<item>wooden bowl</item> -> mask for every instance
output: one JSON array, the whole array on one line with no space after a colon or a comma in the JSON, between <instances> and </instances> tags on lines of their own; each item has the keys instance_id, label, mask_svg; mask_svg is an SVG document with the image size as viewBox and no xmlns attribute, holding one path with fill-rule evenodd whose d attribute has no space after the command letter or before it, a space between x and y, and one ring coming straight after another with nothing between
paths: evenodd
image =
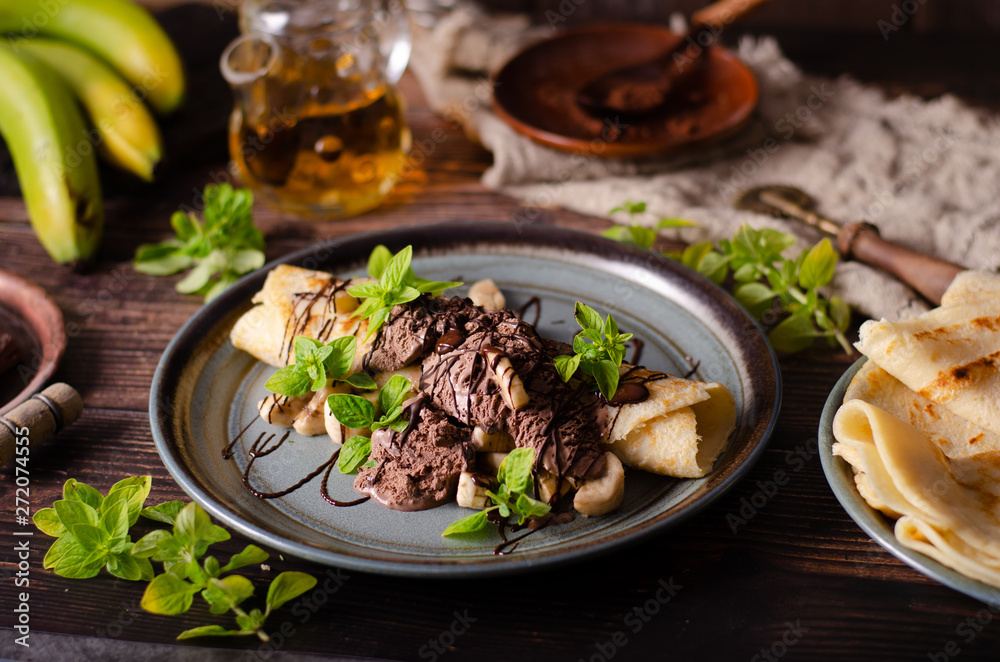
<instances>
[{"instance_id":1,"label":"wooden bowl","mask_svg":"<svg viewBox=\"0 0 1000 662\"><path fill-rule=\"evenodd\" d=\"M10 334L19 345L22 363L0 376L0 415L9 411L41 389L54 372L64 352L67 341L62 313L56 304L43 289L31 282L4 270L0 270L0 332Z\"/></svg>"},{"instance_id":2,"label":"wooden bowl","mask_svg":"<svg viewBox=\"0 0 1000 662\"><path fill-rule=\"evenodd\" d=\"M585 84L606 73L652 60L677 44L684 36L663 27L637 24L613 24L575 29L528 47L510 60L496 76L494 82L494 108L496 113L517 131L540 143L557 149L609 158L638 159L664 155L721 140L734 134L744 126L756 106L759 94L755 77L746 65L730 52L718 46L709 47L706 71L697 85L688 93L669 100L663 109L639 118L592 116L576 103L576 95Z\"/></svg>"}]
</instances>

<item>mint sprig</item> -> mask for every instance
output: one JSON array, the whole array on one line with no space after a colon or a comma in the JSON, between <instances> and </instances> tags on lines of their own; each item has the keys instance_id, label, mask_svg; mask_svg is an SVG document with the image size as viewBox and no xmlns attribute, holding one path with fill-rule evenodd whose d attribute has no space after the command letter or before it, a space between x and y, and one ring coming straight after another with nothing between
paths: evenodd
<instances>
[{"instance_id":1,"label":"mint sprig","mask_svg":"<svg viewBox=\"0 0 1000 662\"><path fill-rule=\"evenodd\" d=\"M353 316L368 320L368 338L374 336L385 322L394 306L412 301L425 293L436 296L450 288L460 286L461 282L430 281L416 277L410 265L412 260L412 246L407 246L394 256L383 244L374 248L368 260L369 275L379 281L362 283L347 289L350 294L361 299L363 303L354 311Z\"/></svg>"},{"instance_id":2,"label":"mint sprig","mask_svg":"<svg viewBox=\"0 0 1000 662\"><path fill-rule=\"evenodd\" d=\"M353 394L331 394L327 401L332 413L341 424L349 428L377 430L383 428L390 428L397 432L403 432L409 423L403 416L402 405L412 389L410 381L400 375L393 375L377 395L378 407L382 414L378 415L374 404L367 399ZM371 448L370 438L360 435L354 435L343 444L338 461L338 468L343 473L352 473L368 460Z\"/></svg>"},{"instance_id":3,"label":"mint sprig","mask_svg":"<svg viewBox=\"0 0 1000 662\"><path fill-rule=\"evenodd\" d=\"M496 492L487 491L487 495L494 504L485 509L462 518L452 523L442 532L442 536L452 536L473 533L481 530L488 525L488 516L490 512L499 511L500 516L506 519L516 514L519 526L529 519L541 517L550 512L551 506L532 497L533 483L534 449L523 447L511 451L504 459L499 468L497 478L499 485Z\"/></svg>"},{"instance_id":4,"label":"mint sprig","mask_svg":"<svg viewBox=\"0 0 1000 662\"><path fill-rule=\"evenodd\" d=\"M694 222L678 218L664 218L659 220L656 226L652 228L641 225L634 222L635 215L646 211L646 203L626 200L623 204L610 210L609 215L621 212L627 212L629 219L629 225L615 225L601 233L604 237L620 242L630 244L645 249L651 249L656 240L658 232L663 229L681 227L690 227L697 226Z\"/></svg>"},{"instance_id":5,"label":"mint sprig","mask_svg":"<svg viewBox=\"0 0 1000 662\"><path fill-rule=\"evenodd\" d=\"M265 384L266 388L275 393L290 397L300 397L312 391L318 391L324 387L329 379L346 382L357 388L368 390L376 388L374 380L365 373L348 374L356 352L356 338L352 336L341 337L325 344L304 336L297 336L293 343L295 362L280 369L271 376Z\"/></svg>"},{"instance_id":6,"label":"mint sprig","mask_svg":"<svg viewBox=\"0 0 1000 662\"><path fill-rule=\"evenodd\" d=\"M299 572L282 572L271 582L264 611L253 609L247 612L240 605L254 594L253 582L241 575L227 574L242 567L261 564L270 557L265 551L254 545L248 545L222 566L214 556L204 556L210 544L230 539L228 532L213 523L207 513L198 505L192 502L177 510L172 532L162 529L151 532L137 542L132 552L135 557L163 562L165 572L153 578L144 593L139 606L154 614L173 615L185 612L192 606L194 596L199 593L209 605L212 614L221 614L231 610L235 615L238 629L233 630L217 625L203 626L184 631L178 636L178 640L202 636L243 636L254 635L266 642L268 637L263 628L266 619L274 609L315 586L317 579Z\"/></svg>"},{"instance_id":7,"label":"mint sprig","mask_svg":"<svg viewBox=\"0 0 1000 662\"><path fill-rule=\"evenodd\" d=\"M554 358L557 371L564 382L568 382L578 369L594 379L600 391L606 400L611 400L617 391L619 380L619 369L625 357L625 343L633 337L631 333L620 333L616 322L610 314L604 319L592 308L580 302L576 302L574 317L582 330L574 337L573 344L574 355L559 355Z\"/></svg>"},{"instance_id":8,"label":"mint sprig","mask_svg":"<svg viewBox=\"0 0 1000 662\"><path fill-rule=\"evenodd\" d=\"M734 284L733 294L738 302L758 319L768 310L776 311L781 321L768 330L768 340L777 351L792 353L808 348L818 338L824 338L832 345L839 344L849 355L854 351L844 335L850 323L850 307L839 297L824 297L818 290L831 282L839 258L827 238L792 259L784 257L784 252L796 242L795 236L768 228L756 230L744 223L732 238L719 241L718 247L707 241L689 245L683 251L663 253L718 284L723 284L731 273ZM648 249L652 247L660 229L691 224L677 219L665 219L654 229L635 224L614 226L601 234L606 237ZM630 218L646 209L645 203L627 201L608 213L627 212Z\"/></svg>"},{"instance_id":9,"label":"mint sprig","mask_svg":"<svg viewBox=\"0 0 1000 662\"><path fill-rule=\"evenodd\" d=\"M235 189L228 184L206 186L204 190L204 224L192 213L179 211L173 214L170 221L176 236L160 243L139 246L135 256L134 267L138 272L151 275L171 275L188 269L192 270L174 286L179 293L202 295L207 302L219 295L242 275L263 266L265 259L263 234L254 226L252 214L253 196L249 189Z\"/></svg>"},{"instance_id":10,"label":"mint sprig","mask_svg":"<svg viewBox=\"0 0 1000 662\"><path fill-rule=\"evenodd\" d=\"M134 558L131 553L133 546L128 530L137 521L151 486L151 476L126 478L113 485L106 496L90 486L69 478L63 486L63 499L55 502L52 508L39 509L33 516L34 523L45 533L57 538L44 557L43 567L67 578L87 578L96 576L102 568L118 578L132 581L152 579L154 570L148 560Z\"/></svg>"},{"instance_id":11,"label":"mint sprig","mask_svg":"<svg viewBox=\"0 0 1000 662\"><path fill-rule=\"evenodd\" d=\"M151 485L151 476L127 478L113 485L106 497L93 487L69 478L64 485L63 499L34 513L34 522L43 532L56 538L45 557L44 567L64 577L79 578L94 577L102 567L121 579L149 581L140 604L147 611L158 614L177 614L187 611L198 593L208 602L211 613L218 614L233 611L239 629L227 629L217 625L202 626L182 632L177 639L209 635L228 636L255 635L263 641L269 641L263 625L273 610L314 587L317 579L300 572L282 572L271 582L263 611L256 609L245 611L240 605L254 594L253 582L240 575L226 574L243 567L261 564L269 558L268 553L251 543L222 566L214 556L205 556L210 545L230 539L230 533L212 522L208 514L197 504L170 501L143 509ZM172 530L156 529L132 544L128 533L140 516L171 525ZM155 575L151 561L162 562L163 573Z\"/></svg>"}]
</instances>

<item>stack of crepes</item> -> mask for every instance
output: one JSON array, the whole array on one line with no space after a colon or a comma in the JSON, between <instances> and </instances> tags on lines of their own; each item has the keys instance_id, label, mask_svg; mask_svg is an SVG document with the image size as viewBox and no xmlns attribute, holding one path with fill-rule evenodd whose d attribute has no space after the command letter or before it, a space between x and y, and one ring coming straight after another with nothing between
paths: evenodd
<instances>
[{"instance_id":1,"label":"stack of crepes","mask_svg":"<svg viewBox=\"0 0 1000 662\"><path fill-rule=\"evenodd\" d=\"M869 504L896 520L895 535L901 544L975 579L1000 588L1000 276L967 271L959 276L945 294L941 306L917 317L896 322L867 322L861 327L858 349L869 358L847 389L844 402L834 418L834 452L852 465L858 490Z\"/></svg>"}]
</instances>

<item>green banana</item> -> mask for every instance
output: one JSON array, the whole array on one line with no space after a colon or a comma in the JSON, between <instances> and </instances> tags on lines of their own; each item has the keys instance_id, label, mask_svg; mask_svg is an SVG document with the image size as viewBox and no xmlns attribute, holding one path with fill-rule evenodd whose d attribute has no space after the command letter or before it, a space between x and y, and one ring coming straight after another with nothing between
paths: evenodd
<instances>
[{"instance_id":1,"label":"green banana","mask_svg":"<svg viewBox=\"0 0 1000 662\"><path fill-rule=\"evenodd\" d=\"M162 143L156 122L143 103L119 75L97 58L71 44L47 39L26 39L10 42L16 53L27 52L59 72L81 102L93 125L101 135L97 145L98 153L112 164L132 172L147 181L152 181L154 167L162 157Z\"/></svg>"},{"instance_id":2,"label":"green banana","mask_svg":"<svg viewBox=\"0 0 1000 662\"><path fill-rule=\"evenodd\" d=\"M103 227L103 208L95 155L80 109L70 90L56 73L39 61L26 54L19 56L6 44L0 43L0 78L4 83L4 93L0 108L0 131L11 154L31 221L39 240L51 256L59 263L75 263L92 257L98 247Z\"/></svg>"},{"instance_id":3,"label":"green banana","mask_svg":"<svg viewBox=\"0 0 1000 662\"><path fill-rule=\"evenodd\" d=\"M59 37L83 46L113 65L138 92L147 97L151 105L158 113L168 113L177 108L183 100L185 84L180 58L169 38L149 12L129 0L1 0L0 5L0 35L5 34L15 41L43 34Z\"/></svg>"}]
</instances>

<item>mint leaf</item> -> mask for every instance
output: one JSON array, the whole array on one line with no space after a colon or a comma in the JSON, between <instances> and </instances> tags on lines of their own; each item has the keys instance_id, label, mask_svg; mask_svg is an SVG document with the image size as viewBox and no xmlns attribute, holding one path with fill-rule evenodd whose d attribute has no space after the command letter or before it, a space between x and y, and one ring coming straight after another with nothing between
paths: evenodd
<instances>
[{"instance_id":1,"label":"mint leaf","mask_svg":"<svg viewBox=\"0 0 1000 662\"><path fill-rule=\"evenodd\" d=\"M61 537L67 533L67 529L62 523L56 511L52 508L44 508L36 511L33 516L33 521L38 528L44 533L53 537Z\"/></svg>"},{"instance_id":2,"label":"mint leaf","mask_svg":"<svg viewBox=\"0 0 1000 662\"><path fill-rule=\"evenodd\" d=\"M98 513L94 508L80 501L70 500L61 500L54 502L53 507L59 518L63 526L70 530L74 524L81 523L85 523L94 525L98 525Z\"/></svg>"},{"instance_id":3,"label":"mint leaf","mask_svg":"<svg viewBox=\"0 0 1000 662\"><path fill-rule=\"evenodd\" d=\"M440 296L445 290L460 286L464 283L453 281L421 281L416 283L415 288L421 293L427 293L433 296Z\"/></svg>"},{"instance_id":4,"label":"mint leaf","mask_svg":"<svg viewBox=\"0 0 1000 662\"><path fill-rule=\"evenodd\" d=\"M502 485L506 485L509 491L513 493L519 493L530 492L533 488L533 482L532 477L534 465L534 449L526 447L513 449L502 461L498 470L497 479Z\"/></svg>"},{"instance_id":5,"label":"mint leaf","mask_svg":"<svg viewBox=\"0 0 1000 662\"><path fill-rule=\"evenodd\" d=\"M184 502L176 500L172 500L153 506L145 508L140 512L142 516L152 520L162 522L170 525L174 524L177 515L184 506Z\"/></svg>"},{"instance_id":6,"label":"mint leaf","mask_svg":"<svg viewBox=\"0 0 1000 662\"><path fill-rule=\"evenodd\" d=\"M816 289L829 283L832 279L837 261L837 255L828 239L824 239L811 248L803 261L800 269L799 284L805 289Z\"/></svg>"},{"instance_id":7,"label":"mint leaf","mask_svg":"<svg viewBox=\"0 0 1000 662\"><path fill-rule=\"evenodd\" d=\"M233 556L227 564L219 569L220 573L228 572L243 567L251 565L258 565L269 559L269 554L257 546L250 544L245 547L244 550Z\"/></svg>"},{"instance_id":8,"label":"mint leaf","mask_svg":"<svg viewBox=\"0 0 1000 662\"><path fill-rule=\"evenodd\" d=\"M518 494L514 509L519 516L518 520L518 524L523 524L528 519L534 517L542 517L550 512L551 506L541 501L535 499L522 492Z\"/></svg>"},{"instance_id":9,"label":"mint leaf","mask_svg":"<svg viewBox=\"0 0 1000 662\"><path fill-rule=\"evenodd\" d=\"M144 536L138 541L134 545L131 550L131 554L137 557L144 558L153 556L162 549L166 549L163 544L167 540L173 541L174 537L171 533L163 529L157 529ZM165 558L157 558L161 561Z\"/></svg>"},{"instance_id":10,"label":"mint leaf","mask_svg":"<svg viewBox=\"0 0 1000 662\"><path fill-rule=\"evenodd\" d=\"M106 555L106 551L98 549L90 550L85 549L72 535L64 535L55 541L46 554L43 561L43 567L51 570L60 576L68 578L87 578L96 576L104 565Z\"/></svg>"},{"instance_id":11,"label":"mint leaf","mask_svg":"<svg viewBox=\"0 0 1000 662\"><path fill-rule=\"evenodd\" d=\"M99 509L103 503L104 497L98 490L88 485L77 482L75 479L71 478L64 483L63 492L63 499L81 501L95 509Z\"/></svg>"},{"instance_id":12,"label":"mint leaf","mask_svg":"<svg viewBox=\"0 0 1000 662\"><path fill-rule=\"evenodd\" d=\"M350 375L346 380L347 383L356 388L364 390L376 390L378 387L374 379L366 373L358 372Z\"/></svg>"},{"instance_id":13,"label":"mint leaf","mask_svg":"<svg viewBox=\"0 0 1000 662\"><path fill-rule=\"evenodd\" d=\"M265 615L269 614L291 600L314 588L317 583L317 579L305 573L290 571L279 574L270 584L266 601L267 608Z\"/></svg>"},{"instance_id":14,"label":"mint leaf","mask_svg":"<svg viewBox=\"0 0 1000 662\"><path fill-rule=\"evenodd\" d=\"M387 249L380 246L375 249L369 259L369 273L379 273L378 283L366 282L353 286L347 290L353 296L363 299L361 305L354 311L353 316L368 320L368 338L374 336L387 320L394 305L406 303L419 297L422 292L437 293L460 283L429 281L418 278L414 275L410 266L412 258L412 246L408 246L392 257L385 261Z\"/></svg>"},{"instance_id":15,"label":"mint leaf","mask_svg":"<svg viewBox=\"0 0 1000 662\"><path fill-rule=\"evenodd\" d=\"M402 286L408 269L409 269L412 258L412 246L405 246L400 252L393 256L387 264L380 278L380 284L388 290Z\"/></svg>"},{"instance_id":16,"label":"mint leaf","mask_svg":"<svg viewBox=\"0 0 1000 662\"><path fill-rule=\"evenodd\" d=\"M374 405L365 399L351 394L335 394L328 396L328 404L331 411L339 423L347 427L360 429L369 428L374 421L375 411Z\"/></svg>"},{"instance_id":17,"label":"mint leaf","mask_svg":"<svg viewBox=\"0 0 1000 662\"><path fill-rule=\"evenodd\" d=\"M578 301L575 305L574 317L581 328L585 331L591 330L597 333L598 338L604 334L604 322L599 314L592 308Z\"/></svg>"},{"instance_id":18,"label":"mint leaf","mask_svg":"<svg viewBox=\"0 0 1000 662\"><path fill-rule=\"evenodd\" d=\"M594 378L597 383L599 389L606 399L610 400L614 397L619 381L619 373L618 366L609 360L601 360L594 363L589 364L590 373Z\"/></svg>"},{"instance_id":19,"label":"mint leaf","mask_svg":"<svg viewBox=\"0 0 1000 662\"><path fill-rule=\"evenodd\" d=\"M244 636L256 634L254 630L228 630L218 625L210 625L192 628L184 631L177 636L177 640L183 640L200 637L209 636Z\"/></svg>"},{"instance_id":20,"label":"mint leaf","mask_svg":"<svg viewBox=\"0 0 1000 662\"><path fill-rule=\"evenodd\" d=\"M153 579L154 572L151 564L147 558L141 558L131 555L129 546L124 550L108 557L106 566L109 573L117 577L130 581L144 580L149 581Z\"/></svg>"},{"instance_id":21,"label":"mint leaf","mask_svg":"<svg viewBox=\"0 0 1000 662\"><path fill-rule=\"evenodd\" d=\"M816 336L816 331L810 318L799 315L791 315L784 320L768 333L768 339L774 349L781 352L792 353L804 350L812 345Z\"/></svg>"},{"instance_id":22,"label":"mint leaf","mask_svg":"<svg viewBox=\"0 0 1000 662\"><path fill-rule=\"evenodd\" d=\"M200 590L199 586L190 583L170 573L165 573L155 577L147 586L141 599L140 606L145 610L155 614L172 615L186 612L191 606L194 594Z\"/></svg>"},{"instance_id":23,"label":"mint leaf","mask_svg":"<svg viewBox=\"0 0 1000 662\"><path fill-rule=\"evenodd\" d=\"M467 516L453 522L442 532L442 536L452 536L472 533L480 531L486 527L488 523L488 513L491 509L479 511Z\"/></svg>"},{"instance_id":24,"label":"mint leaf","mask_svg":"<svg viewBox=\"0 0 1000 662\"><path fill-rule=\"evenodd\" d=\"M741 305L755 317L760 317L764 312L770 308L776 294L767 286L759 282L750 282L748 283L743 283L734 290L734 296Z\"/></svg>"},{"instance_id":25,"label":"mint leaf","mask_svg":"<svg viewBox=\"0 0 1000 662\"><path fill-rule=\"evenodd\" d=\"M370 254L367 266L367 270L370 277L378 279L382 276L386 266L392 258L392 254L386 246L380 244L375 247Z\"/></svg>"},{"instance_id":26,"label":"mint leaf","mask_svg":"<svg viewBox=\"0 0 1000 662\"><path fill-rule=\"evenodd\" d=\"M296 363L280 369L271 376L265 383L265 387L272 392L289 397L298 397L306 395L311 389L313 380Z\"/></svg>"},{"instance_id":27,"label":"mint leaf","mask_svg":"<svg viewBox=\"0 0 1000 662\"><path fill-rule=\"evenodd\" d=\"M327 345L331 350L329 355L324 361L324 365L327 377L339 377L349 373L356 351L356 338L353 336L345 336L334 340Z\"/></svg>"},{"instance_id":28,"label":"mint leaf","mask_svg":"<svg viewBox=\"0 0 1000 662\"><path fill-rule=\"evenodd\" d=\"M78 523L73 525L71 529L72 535L83 549L89 552L104 546L104 542L110 537L99 527L90 524Z\"/></svg>"},{"instance_id":29,"label":"mint leaf","mask_svg":"<svg viewBox=\"0 0 1000 662\"><path fill-rule=\"evenodd\" d=\"M237 575L230 575L222 579L211 578L202 594L212 607L212 613L223 613L232 607L239 605L246 599L253 595L254 590L252 582L243 576Z\"/></svg>"},{"instance_id":30,"label":"mint leaf","mask_svg":"<svg viewBox=\"0 0 1000 662\"><path fill-rule=\"evenodd\" d=\"M203 210L204 224L195 215L176 212L170 220L175 236L157 245L144 245L137 250L134 262L135 271L152 275L167 275L194 267L175 287L180 293L197 293L204 296L206 301L219 294L241 275L264 265L264 237L253 224L252 211L253 194L247 189L235 190L228 184L206 186L203 197L205 205Z\"/></svg>"},{"instance_id":31,"label":"mint leaf","mask_svg":"<svg viewBox=\"0 0 1000 662\"><path fill-rule=\"evenodd\" d=\"M383 412L387 413L401 406L406 399L411 389L411 384L409 380L399 375L393 375L379 393L378 399L379 405Z\"/></svg>"},{"instance_id":32,"label":"mint leaf","mask_svg":"<svg viewBox=\"0 0 1000 662\"><path fill-rule=\"evenodd\" d=\"M568 382L576 372L579 367L581 358L580 354L575 354L571 356L567 355L558 355L554 357L555 366L559 375L563 382Z\"/></svg>"},{"instance_id":33,"label":"mint leaf","mask_svg":"<svg viewBox=\"0 0 1000 662\"><path fill-rule=\"evenodd\" d=\"M371 450L371 442L370 438L359 435L351 437L346 441L341 449L338 459L338 468L341 473L348 474L358 470L361 465L368 460Z\"/></svg>"}]
</instances>

